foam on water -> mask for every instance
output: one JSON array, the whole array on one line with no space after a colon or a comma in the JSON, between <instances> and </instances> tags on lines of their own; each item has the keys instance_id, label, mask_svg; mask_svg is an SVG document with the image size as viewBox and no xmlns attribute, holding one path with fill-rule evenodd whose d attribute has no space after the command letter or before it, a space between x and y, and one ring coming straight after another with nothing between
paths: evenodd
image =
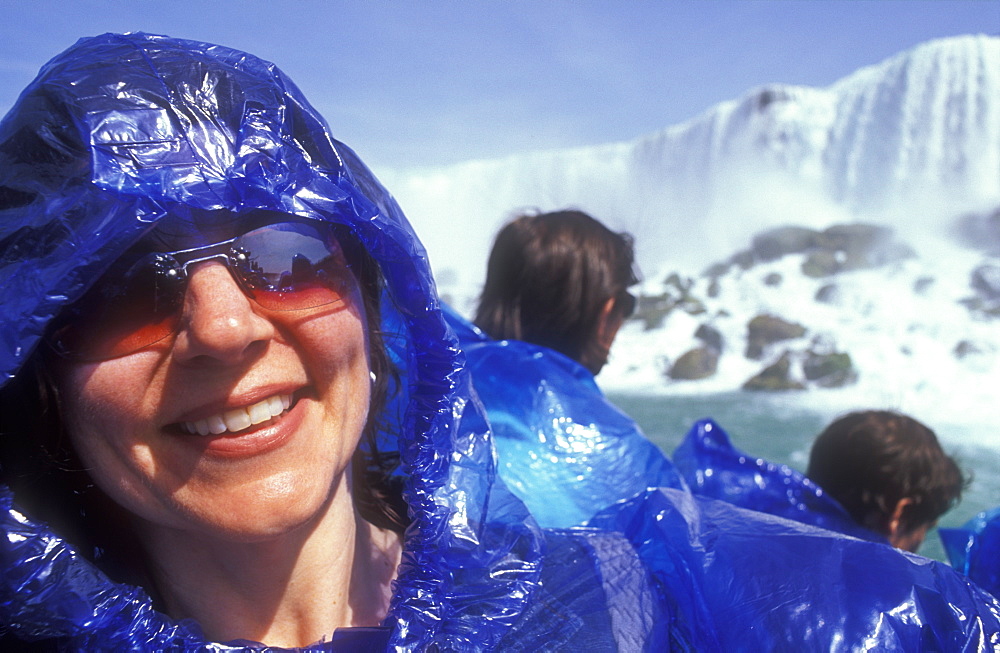
<instances>
[{"instance_id":1,"label":"foam on water","mask_svg":"<svg viewBox=\"0 0 1000 653\"><path fill-rule=\"evenodd\" d=\"M612 392L692 395L736 390L786 349L801 351L819 339L837 351L849 353L858 371L858 382L841 390L819 389L787 393L790 400L829 414L864 407L890 408L907 412L933 425L960 425L964 439L971 433L980 444L1000 447L1000 432L986 427L1000 422L1000 321L981 319L958 302L974 294L969 285L971 270L985 260L982 255L940 243L932 249L925 246L918 257L873 270L857 271L820 279L806 277L800 271L803 255L794 255L744 271L734 271L720 279L718 296L707 297L708 278L695 278L691 293L703 300L706 311L693 316L675 309L660 328L647 331L638 320L625 325L615 343L611 361L598 378L601 386ZM716 375L701 381L671 381L664 374L672 360L699 344L693 334L701 323L712 324L723 336L725 345ZM774 344L763 362L746 359L747 321L764 312L804 325L807 330L804 338ZM835 301L824 303L814 299L819 288L836 283ZM955 353L958 343L973 342L980 351L960 357ZM776 273L782 275L779 285L766 285L763 278Z\"/></svg>"}]
</instances>

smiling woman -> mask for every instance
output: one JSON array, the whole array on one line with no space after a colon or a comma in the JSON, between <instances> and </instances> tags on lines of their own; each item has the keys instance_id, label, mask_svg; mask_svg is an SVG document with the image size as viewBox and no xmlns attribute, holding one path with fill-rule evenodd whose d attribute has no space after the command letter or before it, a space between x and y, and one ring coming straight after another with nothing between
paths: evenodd
<instances>
[{"instance_id":1,"label":"smiling woman","mask_svg":"<svg viewBox=\"0 0 1000 653\"><path fill-rule=\"evenodd\" d=\"M486 506L490 495L504 517L485 511L468 528L490 528L500 535L490 547L455 541L453 529L467 519L447 477L424 472L438 439L461 441L465 468L488 471L492 452L479 433L458 423L445 379L455 364L419 245L395 203L349 149L328 137L325 125L278 69L249 55L217 46L144 35L107 35L81 41L46 66L0 127L0 260L3 280L2 423L0 471L16 497L6 542L0 609L5 629L28 641L58 637L68 648L204 648L207 640L254 640L291 648L348 636L368 647L443 640L435 626L411 615L440 611L441 601L421 598L419 588L451 579L450 561L421 553L461 546L466 577L486 579L497 561L529 570L538 563L538 537L516 500L477 481L460 491ZM124 618L100 596L130 597L134 591L116 581L139 585L150 595ZM506 608L503 601L482 613L481 617L452 620L450 630L490 637L479 620ZM403 530L413 522L408 564L402 564ZM512 594L531 581L531 573L510 583ZM42 594L52 597L40 613L31 607ZM51 526L26 525L20 511ZM404 430L404 413L417 424Z\"/></svg>"},{"instance_id":2,"label":"smiling woman","mask_svg":"<svg viewBox=\"0 0 1000 653\"><path fill-rule=\"evenodd\" d=\"M648 490L642 482L580 529L545 530L497 478L491 428L437 297L425 252L396 203L350 149L337 141L290 80L271 64L225 47L141 34L107 35L80 41L46 65L0 126L0 477L0 647L75 650L229 651L303 647L315 650L823 650L931 642L940 650L969 650L1000 639L1000 604L947 567L844 536L697 499L683 488ZM560 419L560 405L545 406L547 419ZM794 560L817 574L788 572Z\"/></svg>"}]
</instances>

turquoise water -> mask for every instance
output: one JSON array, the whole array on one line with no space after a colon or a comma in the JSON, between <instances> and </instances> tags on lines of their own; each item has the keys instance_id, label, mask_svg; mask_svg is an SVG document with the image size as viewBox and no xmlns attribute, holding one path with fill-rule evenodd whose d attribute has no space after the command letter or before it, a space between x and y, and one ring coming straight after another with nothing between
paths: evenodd
<instances>
[{"instance_id":1,"label":"turquoise water","mask_svg":"<svg viewBox=\"0 0 1000 653\"><path fill-rule=\"evenodd\" d=\"M710 416L726 430L735 446L749 454L787 465L800 471L805 469L812 440L836 414L805 406L788 395L762 395L754 393L732 392L714 395L682 396L648 396L609 394L610 399L638 422L648 437L669 456L696 420ZM941 426L932 424L946 451L957 459L960 465L973 479L960 504L942 517L938 525L948 527L959 526L981 511L1000 505L1000 449L982 445L982 429L958 425ZM935 559L947 561L937 531L932 531L918 553Z\"/></svg>"}]
</instances>

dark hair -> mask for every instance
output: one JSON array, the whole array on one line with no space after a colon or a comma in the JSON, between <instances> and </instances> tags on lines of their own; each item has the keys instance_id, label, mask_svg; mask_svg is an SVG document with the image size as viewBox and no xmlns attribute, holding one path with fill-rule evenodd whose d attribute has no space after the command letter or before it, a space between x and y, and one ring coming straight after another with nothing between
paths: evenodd
<instances>
[{"instance_id":1,"label":"dark hair","mask_svg":"<svg viewBox=\"0 0 1000 653\"><path fill-rule=\"evenodd\" d=\"M609 299L616 298L615 309L623 319L635 305L625 289L635 283L633 240L629 234L613 232L588 214L573 209L547 213L524 214L505 225L497 235L489 258L486 279L475 318L476 325L494 339L518 339L551 348L579 362L595 344L597 327L602 308Z\"/></svg>"},{"instance_id":2,"label":"dark hair","mask_svg":"<svg viewBox=\"0 0 1000 653\"><path fill-rule=\"evenodd\" d=\"M901 531L907 532L934 522L958 502L967 481L955 461L943 451L933 430L912 418L895 412L873 410L853 412L835 420L818 436L813 445L806 475L843 506L859 524L883 533L900 499L909 498L913 503L904 508L900 521Z\"/></svg>"},{"instance_id":3,"label":"dark hair","mask_svg":"<svg viewBox=\"0 0 1000 653\"><path fill-rule=\"evenodd\" d=\"M0 392L0 480L12 488L17 505L31 517L48 523L58 533L117 580L145 585L140 550L128 525L127 513L96 486L74 452L62 424L59 395L52 376L57 354L43 344ZM334 224L335 233L361 286L369 337L371 371L374 375L368 418L360 445L352 460L352 490L355 504L362 517L376 526L402 532L408 524L407 508L402 496L402 479L396 472L399 462L398 452L380 452L376 444L379 431L385 426L379 422L391 390L398 382L397 371L388 354L380 327L380 305L383 281L379 266L344 228Z\"/></svg>"}]
</instances>

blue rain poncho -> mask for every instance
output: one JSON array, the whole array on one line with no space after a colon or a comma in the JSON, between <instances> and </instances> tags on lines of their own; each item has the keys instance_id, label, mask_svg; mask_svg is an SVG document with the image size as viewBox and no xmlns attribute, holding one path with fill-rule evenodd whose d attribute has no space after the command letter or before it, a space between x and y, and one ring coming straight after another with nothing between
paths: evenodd
<instances>
[{"instance_id":1,"label":"blue rain poncho","mask_svg":"<svg viewBox=\"0 0 1000 653\"><path fill-rule=\"evenodd\" d=\"M460 340L476 393L486 409L498 455L498 471L506 486L525 503L542 527L564 527L581 525L608 506L653 487L684 487L678 474L663 452L646 438L636 423L611 403L599 389L592 374L576 361L548 348L517 340L494 340L446 306L445 316Z\"/></svg>"},{"instance_id":2,"label":"blue rain poncho","mask_svg":"<svg viewBox=\"0 0 1000 653\"><path fill-rule=\"evenodd\" d=\"M608 649L617 636L604 597L600 560L624 544L621 535L547 536L537 527L522 504L494 481L494 455L485 418L472 394L459 350L443 319L425 252L394 200L349 148L331 139L325 123L281 70L246 53L207 44L133 33L84 39L46 65L0 126L0 377L10 379L33 353L52 318L78 299L115 259L166 216L202 211L271 211L344 224L379 264L386 283L382 321L400 372L400 393L385 417L380 450L400 452L399 469L412 522L404 537L404 553L384 629L340 631L318 649L375 648L462 650L544 646L546 642L588 641ZM52 640L71 650L229 650L221 645L207 646L195 622L177 622L156 611L145 591L112 581L50 528L18 510L9 492L1 494L4 536L0 542L0 623L8 633L30 641ZM649 633L629 627L627 637L642 642ZM638 574L615 591L645 580Z\"/></svg>"},{"instance_id":3,"label":"blue rain poncho","mask_svg":"<svg viewBox=\"0 0 1000 653\"><path fill-rule=\"evenodd\" d=\"M996 596L1000 596L1000 506L978 514L959 528L939 528L938 532L949 560L954 568L965 574L981 587Z\"/></svg>"},{"instance_id":4,"label":"blue rain poncho","mask_svg":"<svg viewBox=\"0 0 1000 653\"><path fill-rule=\"evenodd\" d=\"M695 422L673 453L673 460L679 472L695 494L709 498L725 501L739 507L783 517L861 538L886 543L882 536L859 525L839 503L806 476L790 467L752 456L736 448L723 428L710 419L702 419Z\"/></svg>"},{"instance_id":5,"label":"blue rain poncho","mask_svg":"<svg viewBox=\"0 0 1000 653\"><path fill-rule=\"evenodd\" d=\"M379 448L396 451L411 519L388 613L381 629L340 629L314 650L461 650L714 651L895 649L908 650L988 650L1000 645L1000 604L944 565L824 530L698 498L683 490L652 490L605 509L587 528L542 530L524 507L496 478L490 429L453 334L444 320L423 249L394 200L349 148L331 138L325 123L278 68L244 53L213 45L135 34L84 39L45 66L0 125L0 378L13 378L37 348L49 322L82 296L117 257L166 216L206 210L266 210L345 225L378 263L387 282L381 318L400 372L400 394L386 410ZM253 643L209 644L194 621L176 621L156 611L146 591L111 579L58 533L15 506L10 492L0 492L0 620L6 635L72 650L256 650Z\"/></svg>"}]
</instances>

